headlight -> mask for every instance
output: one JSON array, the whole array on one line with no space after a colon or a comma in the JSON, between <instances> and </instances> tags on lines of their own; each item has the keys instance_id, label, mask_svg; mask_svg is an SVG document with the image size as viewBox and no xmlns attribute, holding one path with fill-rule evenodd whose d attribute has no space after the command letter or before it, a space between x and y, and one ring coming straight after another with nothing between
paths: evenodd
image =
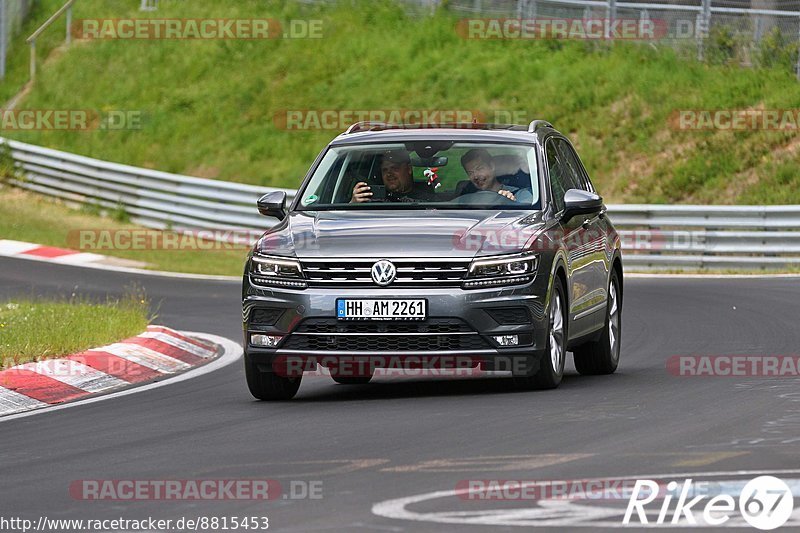
<instances>
[{"instance_id":1,"label":"headlight","mask_svg":"<svg viewBox=\"0 0 800 533\"><path fill-rule=\"evenodd\" d=\"M300 263L298 261L286 258L271 256L253 255L249 268L251 279L254 285L294 288L306 288L306 284Z\"/></svg>"},{"instance_id":2,"label":"headlight","mask_svg":"<svg viewBox=\"0 0 800 533\"><path fill-rule=\"evenodd\" d=\"M538 255L530 253L524 253L476 260L472 261L467 279L464 283L464 288L479 288L503 285L524 284L532 280L538 265Z\"/></svg>"}]
</instances>

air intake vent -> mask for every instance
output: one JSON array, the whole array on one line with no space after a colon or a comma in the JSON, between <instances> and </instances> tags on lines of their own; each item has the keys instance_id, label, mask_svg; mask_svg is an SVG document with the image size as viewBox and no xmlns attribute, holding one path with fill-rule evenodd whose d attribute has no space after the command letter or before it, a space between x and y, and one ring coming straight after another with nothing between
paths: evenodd
<instances>
[{"instance_id":1,"label":"air intake vent","mask_svg":"<svg viewBox=\"0 0 800 533\"><path fill-rule=\"evenodd\" d=\"M504 307L502 308L495 308L485 309L488 314L497 322L502 325L519 325L531 323L531 316L529 310L525 307Z\"/></svg>"},{"instance_id":2,"label":"air intake vent","mask_svg":"<svg viewBox=\"0 0 800 533\"><path fill-rule=\"evenodd\" d=\"M284 312L284 309L278 308L256 308L251 311L250 323L256 325L265 325L270 326L275 324Z\"/></svg>"}]
</instances>

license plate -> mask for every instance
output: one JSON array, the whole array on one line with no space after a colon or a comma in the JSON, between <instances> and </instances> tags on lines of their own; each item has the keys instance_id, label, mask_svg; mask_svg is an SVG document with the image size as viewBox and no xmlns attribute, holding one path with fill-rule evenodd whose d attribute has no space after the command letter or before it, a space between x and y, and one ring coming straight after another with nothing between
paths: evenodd
<instances>
[{"instance_id":1,"label":"license plate","mask_svg":"<svg viewBox=\"0 0 800 533\"><path fill-rule=\"evenodd\" d=\"M343 320L422 320L426 319L427 305L426 299L337 299L337 318Z\"/></svg>"}]
</instances>

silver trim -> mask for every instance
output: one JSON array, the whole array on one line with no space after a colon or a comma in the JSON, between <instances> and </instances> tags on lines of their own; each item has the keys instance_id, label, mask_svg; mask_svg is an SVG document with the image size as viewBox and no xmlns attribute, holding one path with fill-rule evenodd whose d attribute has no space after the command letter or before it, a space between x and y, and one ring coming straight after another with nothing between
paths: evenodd
<instances>
[{"instance_id":1,"label":"silver trim","mask_svg":"<svg viewBox=\"0 0 800 533\"><path fill-rule=\"evenodd\" d=\"M548 121L539 119L540 120L534 120L530 122L527 132L529 133L533 133L540 127L546 127L554 129L553 125Z\"/></svg>"},{"instance_id":2,"label":"silver trim","mask_svg":"<svg viewBox=\"0 0 800 533\"><path fill-rule=\"evenodd\" d=\"M370 272L372 268L368 267L319 267L315 266L311 267L307 266L304 270L308 273L333 273ZM427 272L434 273L445 273L449 272L456 273L467 273L468 267L466 266L462 268L437 268L425 267L421 268L411 267L397 267L398 273L423 273Z\"/></svg>"},{"instance_id":3,"label":"silver trim","mask_svg":"<svg viewBox=\"0 0 800 533\"><path fill-rule=\"evenodd\" d=\"M452 350L448 351L444 350L411 352L407 351L375 351L373 352L363 351L356 352L352 351L330 351L281 349L277 349L274 355L278 356L283 355L318 356L353 357L374 356L409 356L413 357L434 356L482 355L503 355L504 353L494 349L480 350Z\"/></svg>"},{"instance_id":4,"label":"silver trim","mask_svg":"<svg viewBox=\"0 0 800 533\"><path fill-rule=\"evenodd\" d=\"M464 335L481 336L475 332L400 332L396 333L388 332L367 332L369 333L353 332L349 333L343 332L319 333L315 332L295 332L288 335L295 336L349 336L353 337L362 336L441 336ZM401 321L404 323L409 323L406 321Z\"/></svg>"},{"instance_id":5,"label":"silver trim","mask_svg":"<svg viewBox=\"0 0 800 533\"><path fill-rule=\"evenodd\" d=\"M576 314L573 320L577 320L582 318L590 314L606 308L607 304L607 300L598 304L593 307Z\"/></svg>"},{"instance_id":6,"label":"silver trim","mask_svg":"<svg viewBox=\"0 0 800 533\"><path fill-rule=\"evenodd\" d=\"M399 258L388 258L386 259L396 263L411 262L451 262L456 263L461 262L468 264L475 258L471 257L458 258L436 257L401 257ZM302 263L305 262L309 263L330 262L342 263L349 262L358 262L375 263L375 257L366 258L368 257L301 257L297 259Z\"/></svg>"},{"instance_id":7,"label":"silver trim","mask_svg":"<svg viewBox=\"0 0 800 533\"><path fill-rule=\"evenodd\" d=\"M347 283L368 283L375 288L375 284L371 278L345 278L324 279L308 278L306 281L318 284ZM438 278L434 279L430 278L412 279L396 279L391 283L394 285L403 284L424 283L451 282L462 282L462 277L457 278Z\"/></svg>"}]
</instances>

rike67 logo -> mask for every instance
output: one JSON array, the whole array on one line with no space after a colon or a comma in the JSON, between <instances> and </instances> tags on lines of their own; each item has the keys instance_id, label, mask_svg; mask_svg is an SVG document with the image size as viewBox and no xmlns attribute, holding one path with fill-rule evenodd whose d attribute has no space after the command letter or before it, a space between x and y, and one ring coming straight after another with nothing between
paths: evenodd
<instances>
[{"instance_id":1,"label":"rike67 logo","mask_svg":"<svg viewBox=\"0 0 800 533\"><path fill-rule=\"evenodd\" d=\"M748 481L742 488L737 499L726 493L711 496L702 488L703 483L693 484L692 479L686 479L681 486L675 481L668 482L665 494L658 489L663 486L652 480L637 480L630 498L623 520L623 525L649 524L662 525L669 524L715 526L722 526L738 514L752 527L762 530L773 530L785 524L793 512L794 502L791 488L782 480L772 476L761 476ZM660 508L656 505L647 507L663 495ZM653 522L652 515L657 509L659 513Z\"/></svg>"}]
</instances>

